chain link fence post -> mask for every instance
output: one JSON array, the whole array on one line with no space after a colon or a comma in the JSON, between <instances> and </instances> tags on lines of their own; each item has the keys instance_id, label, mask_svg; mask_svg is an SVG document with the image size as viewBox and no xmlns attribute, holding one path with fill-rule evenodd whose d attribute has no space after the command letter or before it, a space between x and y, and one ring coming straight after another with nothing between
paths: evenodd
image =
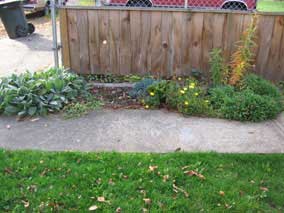
<instances>
[{"instance_id":1,"label":"chain link fence post","mask_svg":"<svg viewBox=\"0 0 284 213\"><path fill-rule=\"evenodd\" d=\"M51 0L50 4L51 14L52 25L53 41L53 47L52 47L54 54L54 66L57 68L59 68L59 56L58 52L59 48L57 38L57 30L56 13L56 5L55 0Z\"/></svg>"}]
</instances>

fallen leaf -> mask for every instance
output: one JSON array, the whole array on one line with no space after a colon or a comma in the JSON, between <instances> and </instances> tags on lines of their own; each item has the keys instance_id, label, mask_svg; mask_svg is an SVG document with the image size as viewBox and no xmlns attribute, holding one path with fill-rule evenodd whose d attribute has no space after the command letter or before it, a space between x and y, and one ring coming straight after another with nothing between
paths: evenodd
<instances>
[{"instance_id":1,"label":"fallen leaf","mask_svg":"<svg viewBox=\"0 0 284 213\"><path fill-rule=\"evenodd\" d=\"M169 179L169 175L164 175L163 178L163 182L165 182Z\"/></svg>"},{"instance_id":2,"label":"fallen leaf","mask_svg":"<svg viewBox=\"0 0 284 213\"><path fill-rule=\"evenodd\" d=\"M144 198L143 201L146 202L144 203L148 205L151 204L151 199L147 198Z\"/></svg>"},{"instance_id":3,"label":"fallen leaf","mask_svg":"<svg viewBox=\"0 0 284 213\"><path fill-rule=\"evenodd\" d=\"M98 206L94 205L90 207L89 206L89 211L94 211L98 209Z\"/></svg>"},{"instance_id":4,"label":"fallen leaf","mask_svg":"<svg viewBox=\"0 0 284 213\"><path fill-rule=\"evenodd\" d=\"M11 126L10 125L6 125L6 129L11 129Z\"/></svg>"},{"instance_id":5,"label":"fallen leaf","mask_svg":"<svg viewBox=\"0 0 284 213\"><path fill-rule=\"evenodd\" d=\"M178 187L174 184L173 185L173 189L177 194L179 190L181 192L183 193L185 197L189 197L189 193L187 192L183 189Z\"/></svg>"},{"instance_id":6,"label":"fallen leaf","mask_svg":"<svg viewBox=\"0 0 284 213\"><path fill-rule=\"evenodd\" d=\"M121 208L119 206L116 210L116 213L121 213Z\"/></svg>"},{"instance_id":7,"label":"fallen leaf","mask_svg":"<svg viewBox=\"0 0 284 213\"><path fill-rule=\"evenodd\" d=\"M226 195L225 194L225 192L223 191L219 191L219 194L222 196Z\"/></svg>"},{"instance_id":8,"label":"fallen leaf","mask_svg":"<svg viewBox=\"0 0 284 213\"><path fill-rule=\"evenodd\" d=\"M196 176L203 180L206 179L204 178L206 177L201 174L193 170L189 170L191 171L185 171L184 174L186 174L190 176Z\"/></svg>"},{"instance_id":9,"label":"fallen leaf","mask_svg":"<svg viewBox=\"0 0 284 213\"><path fill-rule=\"evenodd\" d=\"M144 208L143 207L142 212L148 212L148 209Z\"/></svg>"},{"instance_id":10,"label":"fallen leaf","mask_svg":"<svg viewBox=\"0 0 284 213\"><path fill-rule=\"evenodd\" d=\"M26 201L22 200L22 204L23 203L25 208L28 208L30 204L29 201Z\"/></svg>"},{"instance_id":11,"label":"fallen leaf","mask_svg":"<svg viewBox=\"0 0 284 213\"><path fill-rule=\"evenodd\" d=\"M41 119L39 118L34 118L29 121L34 122L35 122Z\"/></svg>"},{"instance_id":12,"label":"fallen leaf","mask_svg":"<svg viewBox=\"0 0 284 213\"><path fill-rule=\"evenodd\" d=\"M190 167L191 166L186 166L182 167L182 170L184 170Z\"/></svg>"},{"instance_id":13,"label":"fallen leaf","mask_svg":"<svg viewBox=\"0 0 284 213\"><path fill-rule=\"evenodd\" d=\"M180 147L176 149L175 152L180 152L181 150L181 148Z\"/></svg>"},{"instance_id":14,"label":"fallen leaf","mask_svg":"<svg viewBox=\"0 0 284 213\"><path fill-rule=\"evenodd\" d=\"M106 201L104 197L98 197L97 200L99 202L105 202Z\"/></svg>"},{"instance_id":15,"label":"fallen leaf","mask_svg":"<svg viewBox=\"0 0 284 213\"><path fill-rule=\"evenodd\" d=\"M154 171L159 168L157 167L159 166L151 166L150 164L149 169L150 171Z\"/></svg>"},{"instance_id":16,"label":"fallen leaf","mask_svg":"<svg viewBox=\"0 0 284 213\"><path fill-rule=\"evenodd\" d=\"M11 168L6 167L4 170L5 173L8 174L12 174L13 172Z\"/></svg>"},{"instance_id":17,"label":"fallen leaf","mask_svg":"<svg viewBox=\"0 0 284 213\"><path fill-rule=\"evenodd\" d=\"M264 191L268 191L270 190L266 187L260 187L260 190Z\"/></svg>"}]
</instances>

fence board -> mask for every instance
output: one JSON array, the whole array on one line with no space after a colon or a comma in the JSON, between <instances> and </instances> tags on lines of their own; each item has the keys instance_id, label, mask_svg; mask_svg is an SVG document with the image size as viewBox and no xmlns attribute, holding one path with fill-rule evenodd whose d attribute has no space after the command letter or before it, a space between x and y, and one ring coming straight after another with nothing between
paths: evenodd
<instances>
[{"instance_id":1,"label":"fence board","mask_svg":"<svg viewBox=\"0 0 284 213\"><path fill-rule=\"evenodd\" d=\"M61 43L63 48L62 49L62 60L63 64L67 67L70 67L70 58L69 51L70 53L69 46L69 37L68 32L67 11L66 9L62 9L59 14L60 18L60 27Z\"/></svg>"},{"instance_id":2,"label":"fence board","mask_svg":"<svg viewBox=\"0 0 284 213\"><path fill-rule=\"evenodd\" d=\"M236 43L241 37L242 33L249 25L253 14L241 13L188 12L186 11L138 10L90 9L86 10L80 9L62 8L60 12L63 53L63 64L80 73L92 73L135 74L144 75L148 73L158 76L189 75L193 68L203 71L208 77L209 67L209 52L214 48L222 48L227 63L236 47ZM284 15L268 13L264 14L259 13L257 36L257 43L255 67L256 72L271 80L284 80L284 33Z\"/></svg>"}]
</instances>

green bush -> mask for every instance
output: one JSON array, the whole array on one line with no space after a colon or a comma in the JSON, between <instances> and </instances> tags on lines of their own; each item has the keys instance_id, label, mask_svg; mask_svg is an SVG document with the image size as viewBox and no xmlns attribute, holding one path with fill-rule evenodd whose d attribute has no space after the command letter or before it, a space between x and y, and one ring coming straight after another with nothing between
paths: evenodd
<instances>
[{"instance_id":1,"label":"green bush","mask_svg":"<svg viewBox=\"0 0 284 213\"><path fill-rule=\"evenodd\" d=\"M236 92L233 96L229 97L228 96L224 98L224 103L222 107L221 106L221 111L224 117L228 119L242 121L251 121L255 122L262 121L270 119L275 118L281 110L281 106L279 102L273 98L268 96L263 96L256 94L252 91L248 89L238 92Z\"/></svg>"},{"instance_id":2,"label":"green bush","mask_svg":"<svg viewBox=\"0 0 284 213\"><path fill-rule=\"evenodd\" d=\"M245 76L242 82L242 89L249 89L255 93L255 94L269 96L275 98L280 99L281 95L281 93L280 91L275 85L259 76L258 76L254 74L249 74Z\"/></svg>"},{"instance_id":3,"label":"green bush","mask_svg":"<svg viewBox=\"0 0 284 213\"><path fill-rule=\"evenodd\" d=\"M224 60L222 56L222 50L220 49L213 49L210 53L210 59L209 64L210 62L210 68L211 78L213 86L220 86L225 84L227 80L228 71L228 67L225 64Z\"/></svg>"},{"instance_id":4,"label":"green bush","mask_svg":"<svg viewBox=\"0 0 284 213\"><path fill-rule=\"evenodd\" d=\"M44 115L50 112L55 112L60 110L67 104L81 97L85 97L89 95L87 85L84 79L75 74L59 69L50 69L44 72L39 72L33 73L27 72L23 74L2 78L0 81L0 112L9 115L27 116Z\"/></svg>"},{"instance_id":5,"label":"green bush","mask_svg":"<svg viewBox=\"0 0 284 213\"><path fill-rule=\"evenodd\" d=\"M213 88L209 90L209 98L212 105L214 109L220 109L224 104L225 99L234 95L235 91L234 92L234 87L230 86L222 86L214 88Z\"/></svg>"}]
</instances>

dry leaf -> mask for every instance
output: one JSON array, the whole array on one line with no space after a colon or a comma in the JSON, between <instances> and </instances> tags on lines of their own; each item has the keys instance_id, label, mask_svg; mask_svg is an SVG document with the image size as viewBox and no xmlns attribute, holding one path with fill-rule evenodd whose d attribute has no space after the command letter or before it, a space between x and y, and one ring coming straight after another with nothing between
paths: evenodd
<instances>
[{"instance_id":1,"label":"dry leaf","mask_svg":"<svg viewBox=\"0 0 284 213\"><path fill-rule=\"evenodd\" d=\"M119 206L116 210L116 213L121 213L121 208Z\"/></svg>"},{"instance_id":2,"label":"dry leaf","mask_svg":"<svg viewBox=\"0 0 284 213\"><path fill-rule=\"evenodd\" d=\"M89 211L94 211L98 209L98 206L94 205L90 207L89 206Z\"/></svg>"},{"instance_id":3,"label":"dry leaf","mask_svg":"<svg viewBox=\"0 0 284 213\"><path fill-rule=\"evenodd\" d=\"M157 167L159 166L151 166L150 164L149 169L150 171L154 171L159 168Z\"/></svg>"},{"instance_id":4,"label":"dry leaf","mask_svg":"<svg viewBox=\"0 0 284 213\"><path fill-rule=\"evenodd\" d=\"M260 187L260 190L265 191L269 191L269 189L265 187Z\"/></svg>"},{"instance_id":5,"label":"dry leaf","mask_svg":"<svg viewBox=\"0 0 284 213\"><path fill-rule=\"evenodd\" d=\"M226 195L225 194L225 192L223 191L219 191L219 194L222 196Z\"/></svg>"},{"instance_id":6,"label":"dry leaf","mask_svg":"<svg viewBox=\"0 0 284 213\"><path fill-rule=\"evenodd\" d=\"M99 202L105 202L106 201L104 197L98 197L97 200Z\"/></svg>"},{"instance_id":7,"label":"dry leaf","mask_svg":"<svg viewBox=\"0 0 284 213\"><path fill-rule=\"evenodd\" d=\"M182 167L182 170L184 170L190 167L191 166L186 166Z\"/></svg>"},{"instance_id":8,"label":"dry leaf","mask_svg":"<svg viewBox=\"0 0 284 213\"><path fill-rule=\"evenodd\" d=\"M39 118L35 118L30 120L31 122L35 122L41 119Z\"/></svg>"},{"instance_id":9,"label":"dry leaf","mask_svg":"<svg viewBox=\"0 0 284 213\"><path fill-rule=\"evenodd\" d=\"M142 212L148 212L148 209L144 208L143 207Z\"/></svg>"},{"instance_id":10,"label":"dry leaf","mask_svg":"<svg viewBox=\"0 0 284 213\"><path fill-rule=\"evenodd\" d=\"M184 193L185 197L189 197L189 193L182 189L178 187L174 184L173 185L173 189L177 194L179 190L180 192Z\"/></svg>"},{"instance_id":11,"label":"dry leaf","mask_svg":"<svg viewBox=\"0 0 284 213\"><path fill-rule=\"evenodd\" d=\"M201 174L193 170L189 170L191 171L185 171L184 174L186 174L190 176L196 176L203 180L206 179L204 178L206 177Z\"/></svg>"},{"instance_id":12,"label":"dry leaf","mask_svg":"<svg viewBox=\"0 0 284 213\"><path fill-rule=\"evenodd\" d=\"M164 175L163 178L163 182L165 182L169 179L169 175Z\"/></svg>"},{"instance_id":13,"label":"dry leaf","mask_svg":"<svg viewBox=\"0 0 284 213\"><path fill-rule=\"evenodd\" d=\"M22 200L22 204L23 203L25 208L28 208L30 204L28 201L26 201Z\"/></svg>"},{"instance_id":14,"label":"dry leaf","mask_svg":"<svg viewBox=\"0 0 284 213\"><path fill-rule=\"evenodd\" d=\"M11 129L11 126L10 125L6 125L6 129Z\"/></svg>"},{"instance_id":15,"label":"dry leaf","mask_svg":"<svg viewBox=\"0 0 284 213\"><path fill-rule=\"evenodd\" d=\"M147 205L151 204L151 199L147 198L145 198L142 200L146 203L144 204L149 204Z\"/></svg>"}]
</instances>

